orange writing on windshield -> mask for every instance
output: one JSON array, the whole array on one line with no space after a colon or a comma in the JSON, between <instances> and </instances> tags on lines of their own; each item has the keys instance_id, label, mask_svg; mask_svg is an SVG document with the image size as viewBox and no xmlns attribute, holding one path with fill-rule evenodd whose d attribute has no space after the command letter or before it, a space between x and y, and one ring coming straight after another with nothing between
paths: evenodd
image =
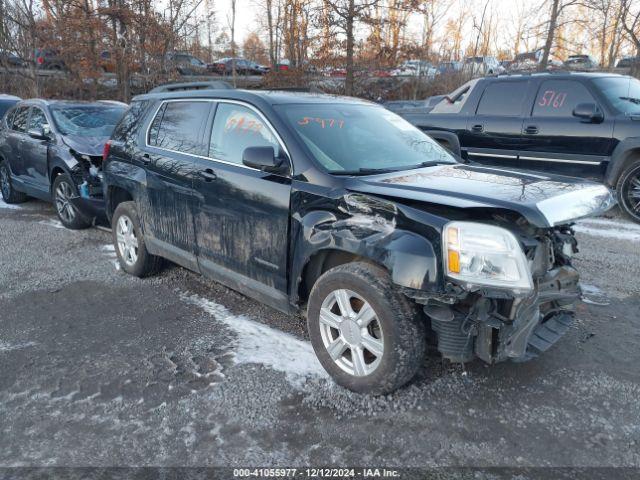
<instances>
[{"instance_id":1,"label":"orange writing on windshield","mask_svg":"<svg viewBox=\"0 0 640 480\"><path fill-rule=\"evenodd\" d=\"M308 117L306 116L298 120L297 124L301 126L306 126L312 124L317 124L321 126L321 128L343 128L344 124L344 120L338 119L330 118Z\"/></svg>"}]
</instances>

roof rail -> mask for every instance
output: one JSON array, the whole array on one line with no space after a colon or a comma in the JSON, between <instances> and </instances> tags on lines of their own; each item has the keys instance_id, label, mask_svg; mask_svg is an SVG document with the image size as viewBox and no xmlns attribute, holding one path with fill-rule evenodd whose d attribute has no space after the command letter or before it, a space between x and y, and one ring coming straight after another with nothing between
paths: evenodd
<instances>
[{"instance_id":1,"label":"roof rail","mask_svg":"<svg viewBox=\"0 0 640 480\"><path fill-rule=\"evenodd\" d=\"M214 80L216 81L200 82L188 82L167 84L158 86L152 89L149 93L156 93L195 90L207 90L212 89L216 90L225 89L234 89L227 81Z\"/></svg>"}]
</instances>

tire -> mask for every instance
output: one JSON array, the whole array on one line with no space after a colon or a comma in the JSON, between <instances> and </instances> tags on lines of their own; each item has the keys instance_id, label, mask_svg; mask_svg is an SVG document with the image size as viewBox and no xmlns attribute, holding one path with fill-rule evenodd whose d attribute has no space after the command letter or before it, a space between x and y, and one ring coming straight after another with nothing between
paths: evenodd
<instances>
[{"instance_id":1,"label":"tire","mask_svg":"<svg viewBox=\"0 0 640 480\"><path fill-rule=\"evenodd\" d=\"M141 278L153 275L159 271L162 265L162 258L151 254L147 251L135 203L136 202L128 201L119 204L115 210L112 219L112 236L115 249L118 260L121 267L124 271L134 276ZM132 238L127 232L129 232L134 236Z\"/></svg>"},{"instance_id":2,"label":"tire","mask_svg":"<svg viewBox=\"0 0 640 480\"><path fill-rule=\"evenodd\" d=\"M52 194L54 206L59 219L64 226L69 229L76 230L88 228L91 224L78 210L69 200L79 195L77 188L70 176L66 174L59 174L54 180L52 188Z\"/></svg>"},{"instance_id":3,"label":"tire","mask_svg":"<svg viewBox=\"0 0 640 480\"><path fill-rule=\"evenodd\" d=\"M617 199L621 209L625 215L635 222L640 224L640 158L632 161L623 171L618 180L616 187Z\"/></svg>"},{"instance_id":4,"label":"tire","mask_svg":"<svg viewBox=\"0 0 640 480\"><path fill-rule=\"evenodd\" d=\"M14 189L12 182L10 169L6 161L0 161L0 190L3 200L8 204L22 203L27 200L27 195Z\"/></svg>"},{"instance_id":5,"label":"tire","mask_svg":"<svg viewBox=\"0 0 640 480\"><path fill-rule=\"evenodd\" d=\"M396 289L386 271L376 266L361 262L355 262L338 266L327 271L319 278L313 287L309 299L307 315L308 330L314 350L321 364L338 384L354 392L379 395L389 393L401 387L413 378L424 361L426 346L426 336L425 325L416 306ZM347 299L345 310L351 309L355 317L371 310L366 308L367 303L374 313L364 316L364 323L358 323L353 319L343 318L341 304ZM332 358L326 346L334 346ZM323 320L319 317L322 309Z\"/></svg>"}]
</instances>

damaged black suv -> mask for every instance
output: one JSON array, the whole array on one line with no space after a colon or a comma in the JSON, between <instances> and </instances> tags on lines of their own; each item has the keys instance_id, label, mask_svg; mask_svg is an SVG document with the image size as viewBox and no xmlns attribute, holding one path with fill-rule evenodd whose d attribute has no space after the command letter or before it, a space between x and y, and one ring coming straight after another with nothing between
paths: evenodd
<instances>
[{"instance_id":1,"label":"damaged black suv","mask_svg":"<svg viewBox=\"0 0 640 480\"><path fill-rule=\"evenodd\" d=\"M112 219L114 245L123 270L142 277L157 271L163 257L285 312L306 311L309 335L320 362L338 383L357 392L388 393L409 381L421 365L429 342L446 358L461 363L478 357L489 363L530 358L551 346L569 326L579 293L578 274L571 264L577 246L570 223L576 219L606 211L615 201L606 186L572 179L465 165L408 122L381 107L355 99L289 92L204 90L151 93L137 97L112 136L103 168L107 213Z\"/></svg>"},{"instance_id":2,"label":"damaged black suv","mask_svg":"<svg viewBox=\"0 0 640 480\"><path fill-rule=\"evenodd\" d=\"M6 203L21 203L30 196L54 203L58 217L64 226L71 229L85 228L104 215L103 190L101 182L101 168L104 146L126 109L126 104L109 101L87 102L32 99L18 102L0 121L0 191Z\"/></svg>"}]
</instances>

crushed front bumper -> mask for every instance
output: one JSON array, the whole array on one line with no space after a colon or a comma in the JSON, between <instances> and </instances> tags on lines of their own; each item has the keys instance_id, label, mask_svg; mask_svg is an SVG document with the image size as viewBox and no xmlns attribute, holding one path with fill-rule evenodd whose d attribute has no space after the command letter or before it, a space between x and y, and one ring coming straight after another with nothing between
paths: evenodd
<instances>
[{"instance_id":1,"label":"crushed front bumper","mask_svg":"<svg viewBox=\"0 0 640 480\"><path fill-rule=\"evenodd\" d=\"M449 315L439 315L439 319L433 316L433 309L426 305L425 311L431 320L431 326L437 336L438 349L444 357L456 362L467 362L477 357L490 364L507 360L524 361L533 358L553 345L568 329L573 321L574 305L580 294L578 273L573 267L565 266L548 271L543 278L537 279L533 293L527 297L508 300L509 315L498 307L498 303L507 301L500 292L483 292L462 309L452 304Z\"/></svg>"}]
</instances>

